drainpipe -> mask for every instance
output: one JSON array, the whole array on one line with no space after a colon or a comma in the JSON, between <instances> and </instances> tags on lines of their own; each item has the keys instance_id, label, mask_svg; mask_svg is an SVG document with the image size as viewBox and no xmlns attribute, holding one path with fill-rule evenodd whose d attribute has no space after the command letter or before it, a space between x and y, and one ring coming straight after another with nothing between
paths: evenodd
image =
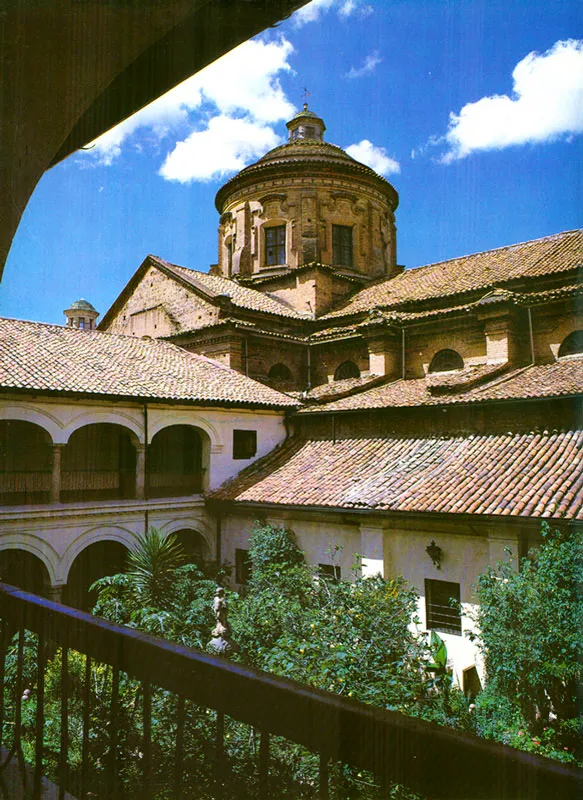
<instances>
[{"instance_id":1,"label":"drainpipe","mask_svg":"<svg viewBox=\"0 0 583 800\"><path fill-rule=\"evenodd\" d=\"M248 341L246 336L244 336L243 341L243 346L244 354L243 352L244 360L244 372L247 377L249 376L248 361Z\"/></svg>"},{"instance_id":2,"label":"drainpipe","mask_svg":"<svg viewBox=\"0 0 583 800\"><path fill-rule=\"evenodd\" d=\"M145 534L147 534L149 527L149 514L147 502L148 500L149 476L149 462L148 451L149 447L148 442L149 435L148 428L148 410L147 403L144 403L143 410L145 447L144 454L144 499L145 503L144 520Z\"/></svg>"},{"instance_id":3,"label":"drainpipe","mask_svg":"<svg viewBox=\"0 0 583 800\"><path fill-rule=\"evenodd\" d=\"M216 517L216 549L217 567L220 568L222 555L222 519L218 504L217 504Z\"/></svg>"},{"instance_id":4,"label":"drainpipe","mask_svg":"<svg viewBox=\"0 0 583 800\"><path fill-rule=\"evenodd\" d=\"M310 339L310 335L308 335L307 352L307 391L309 392L311 388L311 356Z\"/></svg>"},{"instance_id":5,"label":"drainpipe","mask_svg":"<svg viewBox=\"0 0 583 800\"><path fill-rule=\"evenodd\" d=\"M406 371L405 338L405 327L402 327L402 379L405 379Z\"/></svg>"},{"instance_id":6,"label":"drainpipe","mask_svg":"<svg viewBox=\"0 0 583 800\"><path fill-rule=\"evenodd\" d=\"M531 360L531 365L535 364L535 355L534 346L533 329L531 309L530 305L527 309L528 313L529 331L530 346Z\"/></svg>"}]
</instances>

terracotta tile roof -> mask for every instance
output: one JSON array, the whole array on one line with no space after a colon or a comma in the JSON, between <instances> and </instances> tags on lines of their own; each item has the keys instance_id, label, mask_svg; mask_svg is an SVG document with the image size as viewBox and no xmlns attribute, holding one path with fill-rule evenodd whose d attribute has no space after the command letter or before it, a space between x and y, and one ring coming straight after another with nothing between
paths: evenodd
<instances>
[{"instance_id":1,"label":"terracotta tile roof","mask_svg":"<svg viewBox=\"0 0 583 800\"><path fill-rule=\"evenodd\" d=\"M158 340L76 329L34 322L0 318L0 388L44 392L59 392L174 400L204 404L288 407L298 405L291 398L201 355L190 353L172 344Z\"/></svg>"},{"instance_id":2,"label":"terracotta tile roof","mask_svg":"<svg viewBox=\"0 0 583 800\"><path fill-rule=\"evenodd\" d=\"M214 493L213 498L239 502L412 512L462 513L466 514L583 519L583 431L548 431L497 435L459 436L448 438L397 438L330 440L291 440L284 446L256 462Z\"/></svg>"},{"instance_id":3,"label":"terracotta tile roof","mask_svg":"<svg viewBox=\"0 0 583 800\"><path fill-rule=\"evenodd\" d=\"M338 400L303 409L297 413L333 412L444 404L545 397L558 397L583 393L583 357L561 359L557 362L529 366L499 375L499 367L478 367L473 370L466 370L443 377L442 383L447 390L447 395L436 390L437 374L418 379L397 380L359 392ZM494 378L486 382L482 381L492 376L493 371ZM460 391L455 392L456 385Z\"/></svg>"},{"instance_id":4,"label":"terracotta tile roof","mask_svg":"<svg viewBox=\"0 0 583 800\"><path fill-rule=\"evenodd\" d=\"M583 229L556 234L540 239L483 252L408 270L391 279L368 286L359 292L342 307L322 317L331 318L367 311L375 307L389 307L412 302L441 298L486 289L518 279L561 273L583 267Z\"/></svg>"},{"instance_id":5,"label":"terracotta tile roof","mask_svg":"<svg viewBox=\"0 0 583 800\"><path fill-rule=\"evenodd\" d=\"M321 400L352 393L356 389L361 389L381 381L382 377L378 375L371 374L357 378L351 378L333 381L316 386L301 396L307 400Z\"/></svg>"},{"instance_id":6,"label":"terracotta tile roof","mask_svg":"<svg viewBox=\"0 0 583 800\"><path fill-rule=\"evenodd\" d=\"M243 286L235 281L225 277L197 271L176 265L171 264L156 256L149 256L151 261L160 265L166 270L176 275L188 283L194 288L216 297L223 295L229 296L233 305L245 310L256 311L287 317L302 319L307 315L302 315L285 302L265 292Z\"/></svg>"}]
</instances>

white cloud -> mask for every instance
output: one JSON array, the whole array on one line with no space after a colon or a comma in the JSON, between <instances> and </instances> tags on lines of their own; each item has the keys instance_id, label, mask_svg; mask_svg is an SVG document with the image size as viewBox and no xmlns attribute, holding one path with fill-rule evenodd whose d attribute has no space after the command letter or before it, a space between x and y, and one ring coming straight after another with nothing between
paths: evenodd
<instances>
[{"instance_id":1,"label":"white cloud","mask_svg":"<svg viewBox=\"0 0 583 800\"><path fill-rule=\"evenodd\" d=\"M378 64L381 63L382 59L378 51L374 51L365 58L362 66L358 68L352 67L346 75L347 78L353 79L362 77L373 72Z\"/></svg>"},{"instance_id":2,"label":"white cloud","mask_svg":"<svg viewBox=\"0 0 583 800\"><path fill-rule=\"evenodd\" d=\"M430 140L431 145L446 145L448 150L440 159L444 164L467 157L471 152L501 149L514 145L548 142L574 134L583 132L583 40L557 41L553 47L542 54L531 52L517 64L513 72L513 96L503 95L489 96L465 105L458 114L451 113L448 131L443 137Z\"/></svg>"},{"instance_id":3,"label":"white cloud","mask_svg":"<svg viewBox=\"0 0 583 800\"><path fill-rule=\"evenodd\" d=\"M283 91L278 77L281 73L291 71L289 59L293 51L292 43L283 38L270 42L258 39L245 42L97 139L89 152L102 164L109 164L121 154L123 145L139 131L153 135L158 141L173 133L178 138L186 132L185 144L190 141L192 130L203 115L214 114L212 120L230 116L235 121L245 121L246 125L242 127L246 141L277 141L277 136L267 125L291 118L295 110ZM203 132L197 131L199 145L212 145L208 137L200 138ZM246 146L243 142L237 158L242 158ZM257 135L250 135L250 127L256 128ZM180 141L173 151L179 150Z\"/></svg>"},{"instance_id":4,"label":"white cloud","mask_svg":"<svg viewBox=\"0 0 583 800\"><path fill-rule=\"evenodd\" d=\"M369 140L365 139L357 144L353 144L346 148L346 152L354 159L369 166L381 175L395 174L400 172L400 163L388 156L385 148L375 146Z\"/></svg>"},{"instance_id":5,"label":"white cloud","mask_svg":"<svg viewBox=\"0 0 583 800\"><path fill-rule=\"evenodd\" d=\"M239 171L247 164L279 144L280 140L270 126L247 119L233 118L223 115L211 118L205 130L192 132L185 140L177 143L173 151L168 155L159 172L162 177L184 183L195 181L207 181L222 177L229 173Z\"/></svg>"},{"instance_id":6,"label":"white cloud","mask_svg":"<svg viewBox=\"0 0 583 800\"><path fill-rule=\"evenodd\" d=\"M296 27L300 27L305 24L319 20L321 16L331 10L335 10L341 18L346 18L354 14L362 16L367 16L373 12L372 6L368 4L364 4L361 0L313 0L294 13L293 17Z\"/></svg>"}]
</instances>

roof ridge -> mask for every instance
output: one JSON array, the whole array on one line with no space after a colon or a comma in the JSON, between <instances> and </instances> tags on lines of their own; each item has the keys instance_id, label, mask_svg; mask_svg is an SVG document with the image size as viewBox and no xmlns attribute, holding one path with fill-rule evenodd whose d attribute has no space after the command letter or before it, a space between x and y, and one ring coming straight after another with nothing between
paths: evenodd
<instances>
[{"instance_id":1,"label":"roof ridge","mask_svg":"<svg viewBox=\"0 0 583 800\"><path fill-rule=\"evenodd\" d=\"M583 228L577 228L559 232L534 239L508 244L485 250L477 251L431 263L408 268L397 275L386 280L393 280L399 278L407 272L433 267L476 256L483 255L530 245L535 245L546 240L550 240L570 234L583 233Z\"/></svg>"}]
</instances>

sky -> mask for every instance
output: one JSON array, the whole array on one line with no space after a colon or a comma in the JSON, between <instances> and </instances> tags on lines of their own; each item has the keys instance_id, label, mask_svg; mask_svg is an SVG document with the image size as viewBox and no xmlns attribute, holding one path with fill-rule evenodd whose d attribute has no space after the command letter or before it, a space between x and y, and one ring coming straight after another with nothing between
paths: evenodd
<instances>
[{"instance_id":1,"label":"sky","mask_svg":"<svg viewBox=\"0 0 583 800\"><path fill-rule=\"evenodd\" d=\"M103 315L149 252L173 263L204 271L217 260L218 214L213 204L216 192L232 175L287 139L285 123L306 101L327 123L325 138L383 174L398 191L401 201L396 213L398 262L409 268L527 240L583 226L583 38L583 5L575 0L315 0L282 23L245 43L46 173L29 202L13 242L0 288L0 315L64 324L63 308L84 297Z\"/></svg>"}]
</instances>

